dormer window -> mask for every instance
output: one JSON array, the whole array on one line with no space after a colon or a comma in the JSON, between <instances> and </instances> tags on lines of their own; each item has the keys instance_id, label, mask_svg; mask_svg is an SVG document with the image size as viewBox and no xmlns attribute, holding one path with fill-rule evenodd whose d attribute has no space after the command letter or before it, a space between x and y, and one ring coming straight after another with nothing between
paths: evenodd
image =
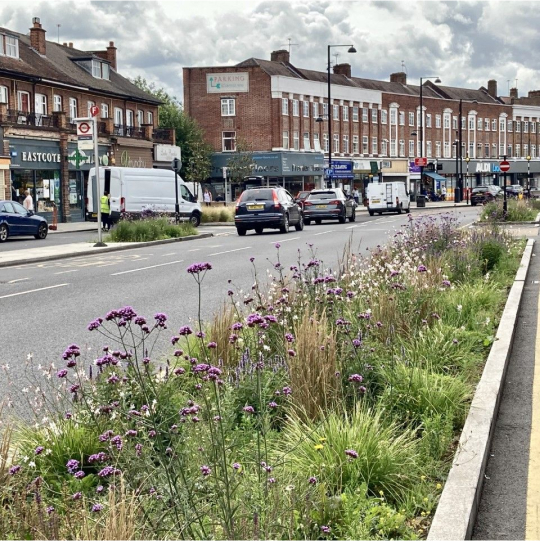
<instances>
[{"instance_id":1,"label":"dormer window","mask_svg":"<svg viewBox=\"0 0 540 541\"><path fill-rule=\"evenodd\" d=\"M14 58L19 58L19 42L18 38L14 36L4 35L0 35L0 54L3 55Z\"/></svg>"},{"instance_id":2,"label":"dormer window","mask_svg":"<svg viewBox=\"0 0 540 541\"><path fill-rule=\"evenodd\" d=\"M92 59L92 75L96 78L104 79L109 80L109 64L96 59Z\"/></svg>"}]
</instances>

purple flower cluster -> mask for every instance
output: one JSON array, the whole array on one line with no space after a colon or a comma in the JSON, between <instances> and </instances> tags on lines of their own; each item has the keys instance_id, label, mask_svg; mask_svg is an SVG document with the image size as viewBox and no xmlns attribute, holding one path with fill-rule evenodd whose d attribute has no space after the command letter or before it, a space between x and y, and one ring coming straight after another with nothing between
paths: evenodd
<instances>
[{"instance_id":1,"label":"purple flower cluster","mask_svg":"<svg viewBox=\"0 0 540 541\"><path fill-rule=\"evenodd\" d=\"M70 459L67 463L66 466L68 470L69 473L73 474L76 472L75 471L79 469L80 462L78 460L74 459Z\"/></svg>"},{"instance_id":2,"label":"purple flower cluster","mask_svg":"<svg viewBox=\"0 0 540 541\"><path fill-rule=\"evenodd\" d=\"M357 374L352 374L348 379L349 382L361 383L363 381L363 377L361 375Z\"/></svg>"},{"instance_id":3,"label":"purple flower cluster","mask_svg":"<svg viewBox=\"0 0 540 541\"><path fill-rule=\"evenodd\" d=\"M99 462L103 462L107 460L108 458L107 454L104 452L98 452L100 453L93 454L89 456L88 461L90 463Z\"/></svg>"},{"instance_id":4,"label":"purple flower cluster","mask_svg":"<svg viewBox=\"0 0 540 541\"><path fill-rule=\"evenodd\" d=\"M187 270L188 273L193 274L199 274L203 272L205 272L212 269L212 267L210 263L206 262L207 263L195 263L189 266Z\"/></svg>"},{"instance_id":5,"label":"purple flower cluster","mask_svg":"<svg viewBox=\"0 0 540 541\"><path fill-rule=\"evenodd\" d=\"M345 455L346 455L351 459L357 459L359 455L358 454L355 450L351 449L347 449L346 451L345 449Z\"/></svg>"}]
</instances>

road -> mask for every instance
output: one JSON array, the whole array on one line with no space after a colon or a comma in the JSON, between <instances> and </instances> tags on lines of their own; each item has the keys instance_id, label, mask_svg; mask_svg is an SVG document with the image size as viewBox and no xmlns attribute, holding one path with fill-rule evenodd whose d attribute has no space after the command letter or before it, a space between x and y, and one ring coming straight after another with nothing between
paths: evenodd
<instances>
[{"instance_id":1,"label":"road","mask_svg":"<svg viewBox=\"0 0 540 541\"><path fill-rule=\"evenodd\" d=\"M100 335L86 331L88 323L111 310L129 305L138 313L151 320L157 312L164 312L169 318L169 329L155 351L158 355L170 349L169 337L181 326L188 324L196 317L198 309L196 282L185 270L194 262L210 262L213 267L204 280L202 299L202 318L208 321L226 298L230 279L235 287L249 291L254 281L252 258L259 277L264 277L277 258L276 242L280 243L280 259L285 268L298 263L299 251L304 262L309 259L309 243L327 268L335 269L348 241L356 254L386 243L388 236L407 222L407 216L385 215L373 218L361 213L356 223L311 225L299 233L293 230L286 235L271 231L257 236L253 231L244 237L237 236L234 227L215 227L214 237L189 242L150 246L124 251L12 267L0 268L0 308L4 321L0 334L0 366L9 364L11 377L20 384L25 380L25 361L30 354L35 365L61 364L61 354L70 343L77 343L88 360L96 358L105 342ZM463 208L453 210L463 224L470 224L479 215L477 208ZM8 392L7 378L0 370L0 397ZM441 214L449 211L432 209L413 216Z\"/></svg>"}]
</instances>

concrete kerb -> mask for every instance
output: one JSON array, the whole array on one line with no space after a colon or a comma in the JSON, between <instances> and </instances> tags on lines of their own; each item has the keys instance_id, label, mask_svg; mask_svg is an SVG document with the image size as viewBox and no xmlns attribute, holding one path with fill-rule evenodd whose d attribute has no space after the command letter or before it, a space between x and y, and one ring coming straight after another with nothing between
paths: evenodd
<instances>
[{"instance_id":1,"label":"concrete kerb","mask_svg":"<svg viewBox=\"0 0 540 541\"><path fill-rule=\"evenodd\" d=\"M482 376L476 390L459 442L458 447L427 537L428 541L443 540L463 540L471 538L482 490L485 469L489 453L509 358L514 336L515 326L535 240L529 238L499 324L495 339L485 365Z\"/></svg>"},{"instance_id":2,"label":"concrete kerb","mask_svg":"<svg viewBox=\"0 0 540 541\"><path fill-rule=\"evenodd\" d=\"M182 237L171 239L166 239L147 242L143 242L125 243L120 246L111 245L103 247L97 247L89 246L86 250L79 252L71 252L52 254L45 256L30 257L21 261L12 260L10 261L0 261L0 267L18 266L28 264L69 258L83 256L133 249L142 247L188 241L197 239L213 237L213 233L202 233L195 236Z\"/></svg>"}]
</instances>

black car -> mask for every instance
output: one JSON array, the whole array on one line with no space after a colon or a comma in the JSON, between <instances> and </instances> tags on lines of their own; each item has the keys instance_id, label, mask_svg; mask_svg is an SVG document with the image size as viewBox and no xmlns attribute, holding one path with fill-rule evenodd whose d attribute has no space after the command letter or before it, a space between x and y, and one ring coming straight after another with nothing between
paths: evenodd
<instances>
[{"instance_id":1,"label":"black car","mask_svg":"<svg viewBox=\"0 0 540 541\"><path fill-rule=\"evenodd\" d=\"M32 211L25 209L22 205L14 201L4 200L0 202L0 242L5 242L11 236L21 236L32 235L37 239L46 239L48 232L48 224L45 218L37 215Z\"/></svg>"},{"instance_id":2,"label":"black car","mask_svg":"<svg viewBox=\"0 0 540 541\"><path fill-rule=\"evenodd\" d=\"M479 186L472 189L470 201L472 206L479 204L484 204L492 201L498 198L502 192L498 187L493 185L487 186Z\"/></svg>"},{"instance_id":3,"label":"black car","mask_svg":"<svg viewBox=\"0 0 540 541\"><path fill-rule=\"evenodd\" d=\"M237 200L235 214L235 224L240 237L246 234L247 230L255 230L257 234L261 234L265 228L278 229L283 233L287 233L293 224L298 232L304 229L303 215L300 207L288 191L281 187L268 187L266 188L254 188L245 190Z\"/></svg>"},{"instance_id":4,"label":"black car","mask_svg":"<svg viewBox=\"0 0 540 541\"><path fill-rule=\"evenodd\" d=\"M304 221L306 225L310 225L312 219L319 225L323 219L328 220L336 219L341 223L345 223L347 218L351 222L355 222L356 212L356 204L353 198L347 197L341 189L337 188L323 189L312 190L309 196L304 202Z\"/></svg>"},{"instance_id":5,"label":"black car","mask_svg":"<svg viewBox=\"0 0 540 541\"><path fill-rule=\"evenodd\" d=\"M301 207L302 208L305 201L306 200L310 193L310 191L299 191L295 198L296 203L297 201Z\"/></svg>"}]
</instances>

